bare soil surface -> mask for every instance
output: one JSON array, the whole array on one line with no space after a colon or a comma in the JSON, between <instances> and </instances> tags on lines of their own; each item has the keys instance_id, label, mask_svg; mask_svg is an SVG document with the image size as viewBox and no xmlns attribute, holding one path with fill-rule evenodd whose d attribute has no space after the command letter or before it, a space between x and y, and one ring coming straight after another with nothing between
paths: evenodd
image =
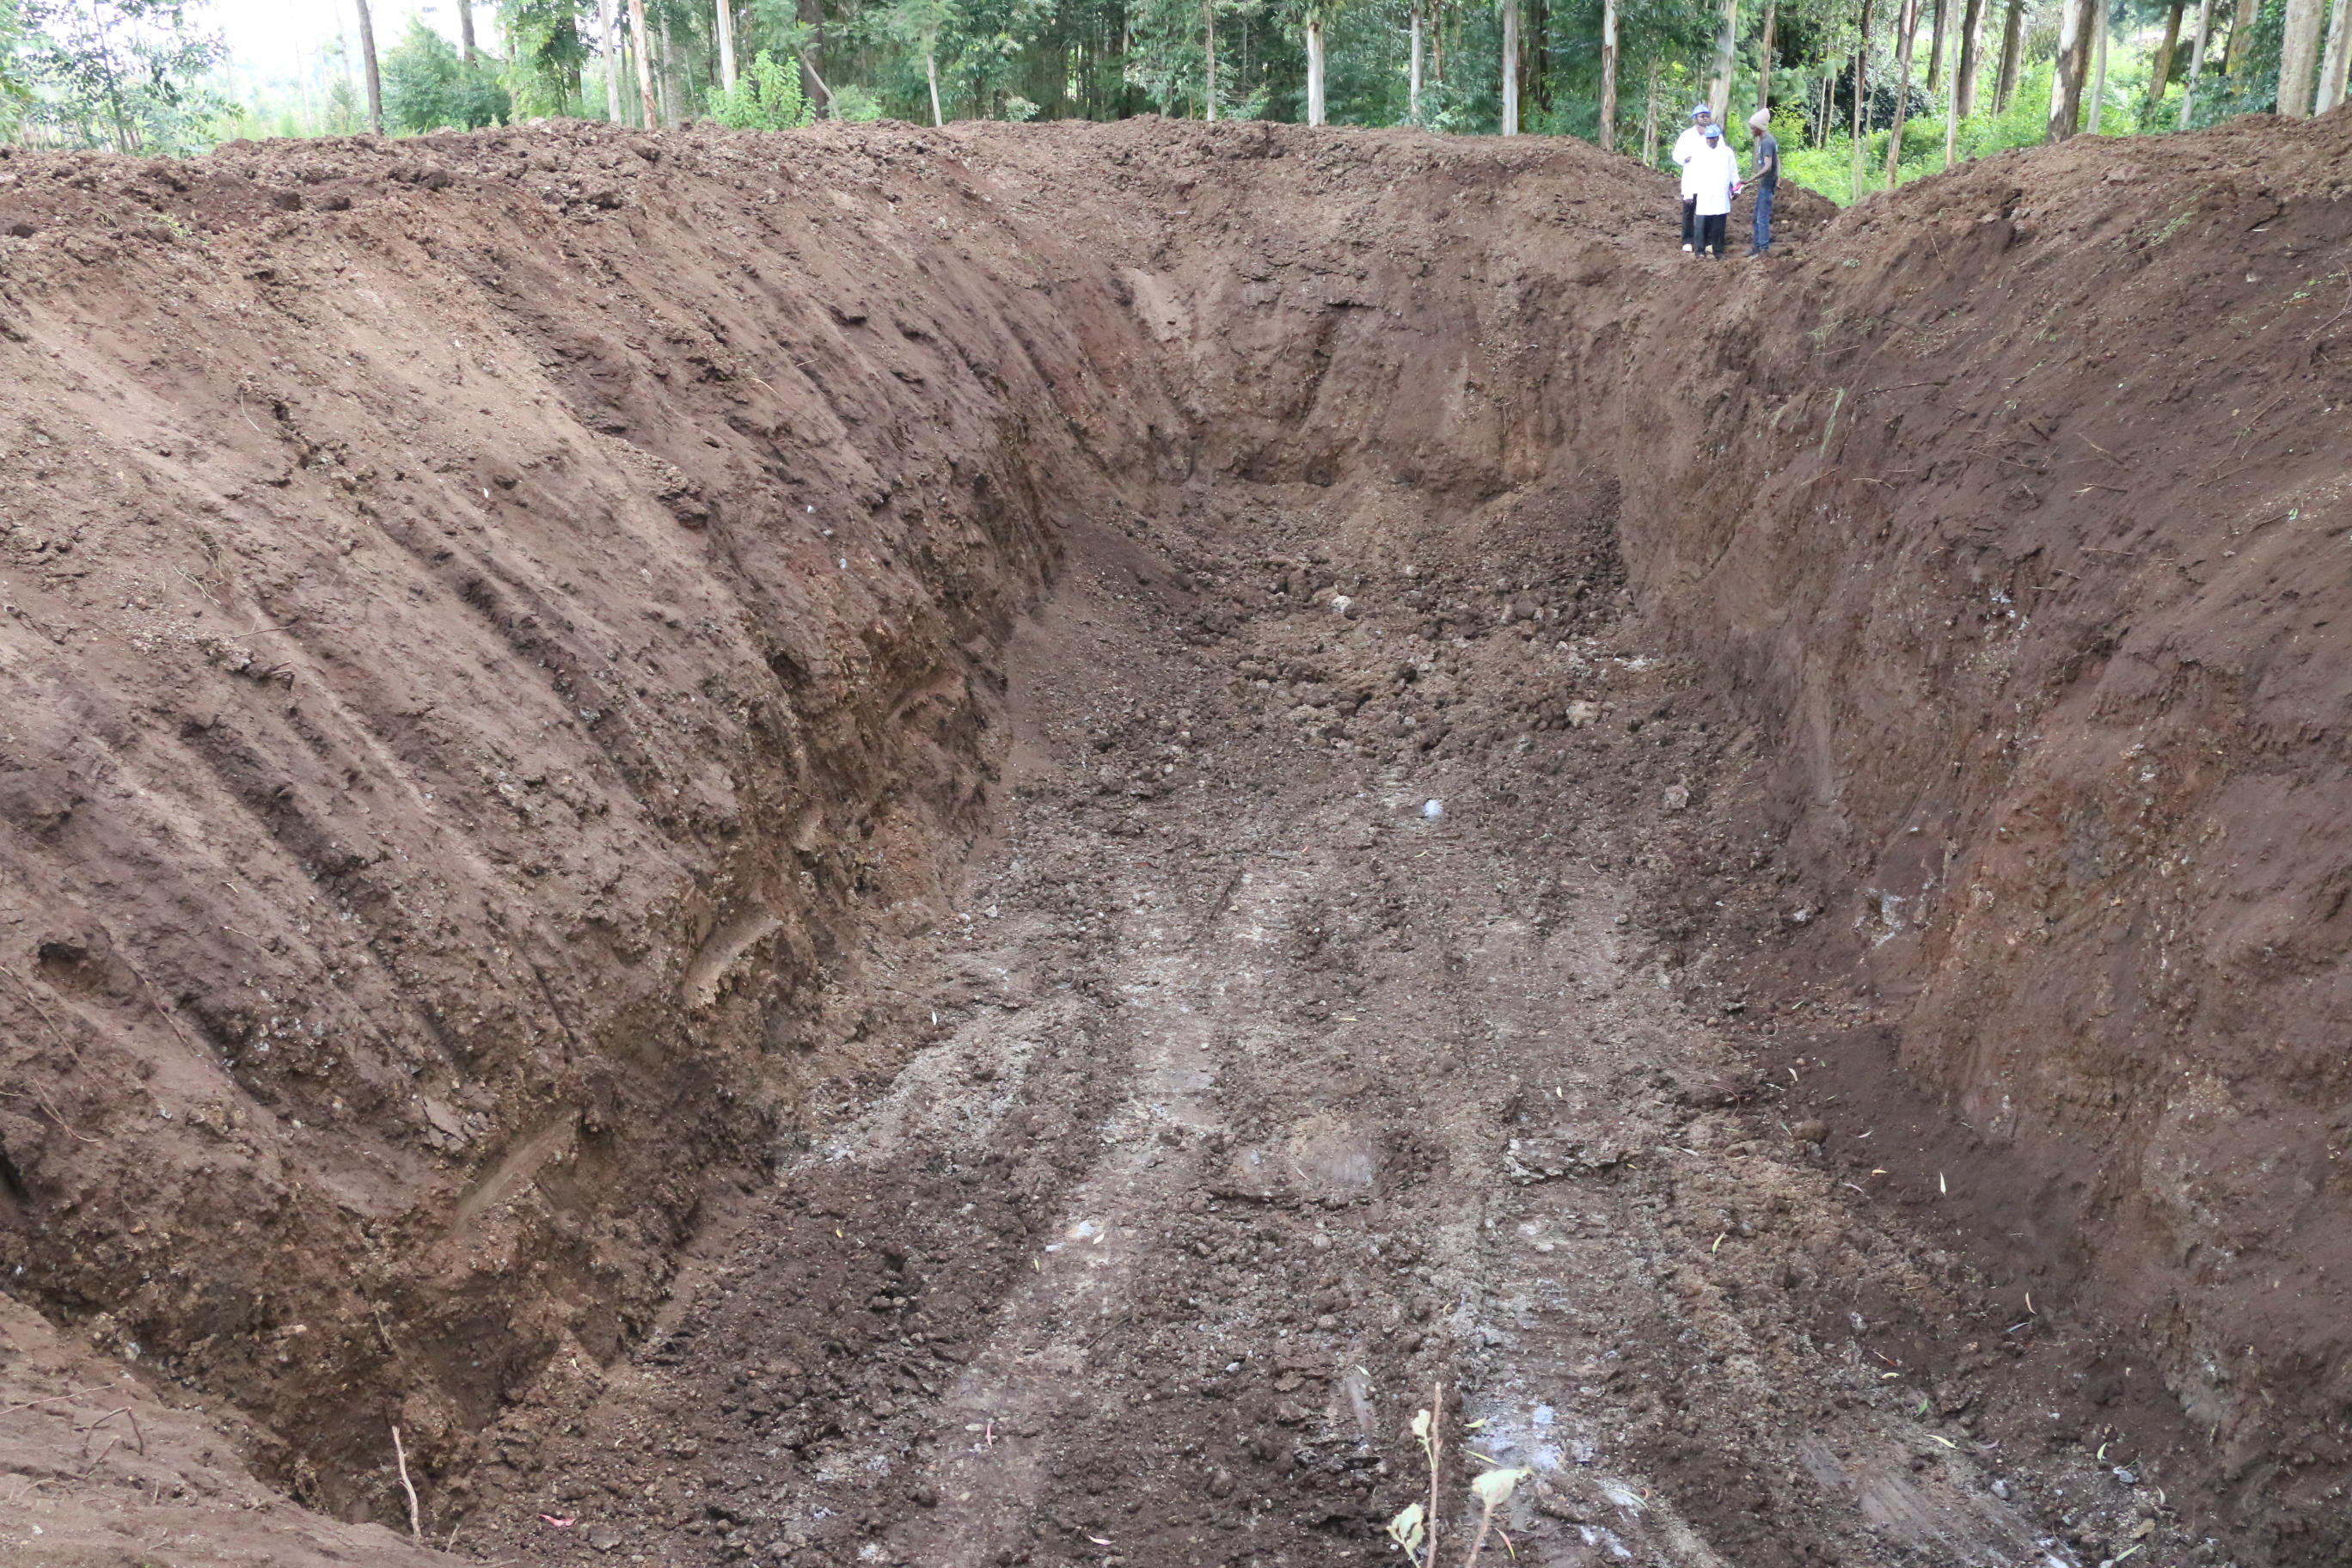
<instances>
[{"instance_id":1,"label":"bare soil surface","mask_svg":"<svg viewBox=\"0 0 2352 1568\"><path fill-rule=\"evenodd\" d=\"M1386 1555L1379 1524L1425 1488L1407 1422L1442 1389L1448 1538L1486 1459L1534 1468L1502 1525L1536 1563L2337 1562L2344 1479L2343 1067L2330 1050L2337 645L2350 117L2156 142L1992 160L1842 216L1791 192L1784 254L1750 267L1682 258L1662 181L1582 145L1159 124L645 137L598 128L231 149L194 164L0 158L0 437L8 485L0 1239L13 1300L0 1419L31 1561L401 1561L397 1425L434 1542L495 1561L1310 1563ZM173 1434L143 1468L61 1379L101 1364ZM322 1514L254 1509L241 1461Z\"/></svg>"}]
</instances>

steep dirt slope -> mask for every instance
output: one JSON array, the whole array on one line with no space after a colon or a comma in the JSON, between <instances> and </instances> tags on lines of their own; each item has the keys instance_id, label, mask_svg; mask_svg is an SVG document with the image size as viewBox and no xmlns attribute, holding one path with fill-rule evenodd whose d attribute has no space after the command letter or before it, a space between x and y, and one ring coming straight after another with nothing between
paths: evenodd
<instances>
[{"instance_id":1,"label":"steep dirt slope","mask_svg":"<svg viewBox=\"0 0 2352 1568\"><path fill-rule=\"evenodd\" d=\"M460 142L462 181L423 142L226 151L195 166L86 158L7 160L2 451L8 474L6 826L5 1263L12 1286L163 1376L228 1394L287 1443L263 1461L307 1500L393 1513L388 1420L436 1468L532 1379L610 1356L649 1320L715 1165L757 1176L820 1043L828 1072L855 1065L865 1003L841 1015L827 989L851 934L936 920L936 877L986 819L1001 682L993 650L1087 493L1082 444L1125 462L1144 450L1150 403L1086 395L1098 353L1046 294L1048 241L962 217L987 205L939 159L882 192L889 136L826 174L721 146L687 171L657 144L582 131Z\"/></svg>"},{"instance_id":2,"label":"steep dirt slope","mask_svg":"<svg viewBox=\"0 0 2352 1568\"><path fill-rule=\"evenodd\" d=\"M1703 994L1725 973L1767 975L1800 1038L1847 1066L1834 1137L1912 1202L1946 1178L1981 1194L1968 1240L2021 1300L2125 1328L2138 1350L2079 1370L2119 1423L2180 1415L2208 1443L2212 1476L2284 1559L2324 1561L2339 1547L2352 1399L2352 1080L2344 1058L2347 668L2352 668L2352 115L2310 124L1996 159L1870 206L1816 250L1784 299L1742 298L1692 391L1691 448L1726 453L1668 475L1662 506L1682 504L1724 466L1747 475L1753 500L1691 514L1696 527L1627 531L1634 576L1763 731L1773 777L1751 821L1781 885L1749 892L1743 918L1683 948ZM1871 1124L1914 1118L1901 1086L1918 1083L1955 1118L1896 1150L1843 1143ZM1736 961L1748 934L1783 950L1757 966Z\"/></svg>"},{"instance_id":3,"label":"steep dirt slope","mask_svg":"<svg viewBox=\"0 0 2352 1568\"><path fill-rule=\"evenodd\" d=\"M1444 1375L1548 1475L1518 1521L1568 1563L1630 1539L1677 1563L2231 1542L2254 1560L2325 1562L2343 1468L2333 1112L2347 1098L2325 1038L2328 867L2287 833L2326 817L2325 658L2328 549L2326 429L2342 395L2345 117L2161 143L1991 162L1839 219L1789 203L1794 255L1755 268L1692 263L1664 244L1662 182L1583 146L1160 124L640 138L593 129L230 152L191 168L57 157L0 163L10 494L12 1032L3 1106L12 1288L164 1379L228 1395L262 1423L262 1463L312 1502L396 1520L384 1426L416 1436L434 1516L562 1557L659 1542L659 1556L1118 1556L1112 1508L1144 1510L1145 1561L1352 1557L1407 1492L1409 1390ZM1083 566L1008 667L1003 639L1069 548ZM1472 803L1458 839L1405 840L1425 797ZM1046 1273L1052 1248L1104 1247L1099 1297ZM676 1247L698 1232L715 1271L669 1293ZM1717 1039L1729 1018L1785 1089L1769 1090Z\"/></svg>"}]
</instances>

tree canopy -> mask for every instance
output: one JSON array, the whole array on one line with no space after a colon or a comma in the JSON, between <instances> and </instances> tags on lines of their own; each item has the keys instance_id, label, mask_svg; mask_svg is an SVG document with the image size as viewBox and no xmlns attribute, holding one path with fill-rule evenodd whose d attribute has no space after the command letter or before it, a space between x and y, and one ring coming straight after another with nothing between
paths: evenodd
<instances>
[{"instance_id":1,"label":"tree canopy","mask_svg":"<svg viewBox=\"0 0 2352 1568\"><path fill-rule=\"evenodd\" d=\"M508 121L513 112L510 95L483 61L464 61L455 46L414 16L400 42L385 53L382 64L384 110L388 123L403 132L416 132L444 128L474 129Z\"/></svg>"}]
</instances>

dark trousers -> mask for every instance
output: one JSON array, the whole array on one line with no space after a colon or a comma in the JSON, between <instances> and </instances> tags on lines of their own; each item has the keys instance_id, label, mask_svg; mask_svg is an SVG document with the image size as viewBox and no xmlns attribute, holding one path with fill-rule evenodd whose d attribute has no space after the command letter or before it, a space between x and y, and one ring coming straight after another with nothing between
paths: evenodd
<instances>
[{"instance_id":1,"label":"dark trousers","mask_svg":"<svg viewBox=\"0 0 2352 1568\"><path fill-rule=\"evenodd\" d=\"M1682 197L1682 242L1686 247L1695 246L1696 238L1696 196Z\"/></svg>"},{"instance_id":2,"label":"dark trousers","mask_svg":"<svg viewBox=\"0 0 2352 1568\"><path fill-rule=\"evenodd\" d=\"M1725 251L1727 214L1716 214L1697 217L1698 237L1696 247L1697 253L1721 257Z\"/></svg>"},{"instance_id":3,"label":"dark trousers","mask_svg":"<svg viewBox=\"0 0 2352 1568\"><path fill-rule=\"evenodd\" d=\"M1768 249L1770 242L1770 219L1776 187L1770 184L1760 184L1756 186L1752 234L1752 244L1755 250L1759 253Z\"/></svg>"}]
</instances>

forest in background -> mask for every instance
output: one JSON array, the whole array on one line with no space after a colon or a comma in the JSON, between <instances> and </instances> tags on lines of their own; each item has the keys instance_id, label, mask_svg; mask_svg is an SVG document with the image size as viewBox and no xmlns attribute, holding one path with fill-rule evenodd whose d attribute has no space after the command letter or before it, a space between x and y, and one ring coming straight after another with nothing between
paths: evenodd
<instances>
[{"instance_id":1,"label":"forest in background","mask_svg":"<svg viewBox=\"0 0 2352 1568\"><path fill-rule=\"evenodd\" d=\"M1748 114L1768 105L1791 176L1839 201L1996 150L2079 133L2144 134L2194 128L2242 112L2323 113L2345 97L2352 0L444 0L380 38L366 0L340 0L340 34L290 74L241 70L199 0L0 0L0 132L29 144L184 154L232 137L416 132L567 116L671 126L699 121L782 130L821 118L912 120L1171 117L1421 126L1444 133L1573 135L1663 163L1695 100L1711 102L1746 150Z\"/></svg>"}]
</instances>

